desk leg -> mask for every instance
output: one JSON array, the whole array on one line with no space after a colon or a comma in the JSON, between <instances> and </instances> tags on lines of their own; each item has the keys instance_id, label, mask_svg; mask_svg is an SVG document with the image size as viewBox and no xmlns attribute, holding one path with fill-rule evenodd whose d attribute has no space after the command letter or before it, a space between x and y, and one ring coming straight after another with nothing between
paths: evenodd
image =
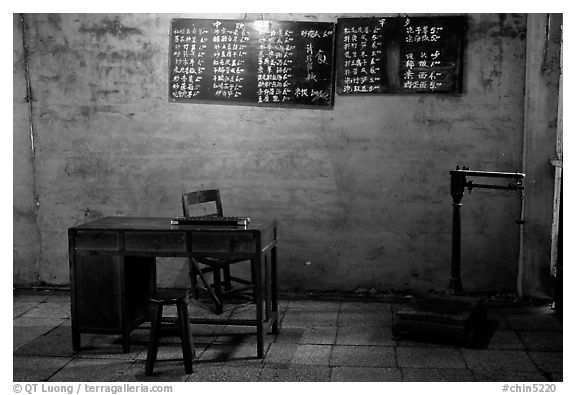
<instances>
[{"instance_id":1,"label":"desk leg","mask_svg":"<svg viewBox=\"0 0 576 395\"><path fill-rule=\"evenodd\" d=\"M256 316L257 326L257 357L261 359L264 357L264 330L263 307L263 292L262 288L263 284L262 275L263 274L262 265L264 261L262 254L258 254L253 263L255 278L254 277L255 285Z\"/></svg>"},{"instance_id":2,"label":"desk leg","mask_svg":"<svg viewBox=\"0 0 576 395\"><path fill-rule=\"evenodd\" d=\"M128 291L126 285L126 279L130 277L126 275L126 262L127 258L123 256L115 257L114 263L117 267L118 277L116 286L119 292L120 302L120 313L121 335L121 340L123 353L130 353L130 330L129 313L130 311L128 303Z\"/></svg>"},{"instance_id":3,"label":"desk leg","mask_svg":"<svg viewBox=\"0 0 576 395\"><path fill-rule=\"evenodd\" d=\"M74 244L74 238L70 234L68 239L69 243L69 270L71 290L70 294L71 304L71 321L72 343L73 351L80 351L81 347L81 339L78 322L77 308L76 293L76 260Z\"/></svg>"},{"instance_id":4,"label":"desk leg","mask_svg":"<svg viewBox=\"0 0 576 395\"><path fill-rule=\"evenodd\" d=\"M272 313L275 317L272 326L272 334L278 334L279 330L278 322L279 318L278 307L278 297L277 274L277 246L273 246L271 253L271 287Z\"/></svg>"}]
</instances>

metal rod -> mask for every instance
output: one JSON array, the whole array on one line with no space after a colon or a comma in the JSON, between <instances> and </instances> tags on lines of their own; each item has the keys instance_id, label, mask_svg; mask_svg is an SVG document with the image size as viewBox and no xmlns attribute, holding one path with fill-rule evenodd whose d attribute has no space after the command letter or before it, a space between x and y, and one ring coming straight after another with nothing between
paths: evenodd
<instances>
[{"instance_id":1,"label":"metal rod","mask_svg":"<svg viewBox=\"0 0 576 395\"><path fill-rule=\"evenodd\" d=\"M511 190L519 190L524 189L524 187L520 185L511 185L507 186L501 185L479 184L473 183L471 183L466 186L469 188L479 188L490 189Z\"/></svg>"},{"instance_id":2,"label":"metal rod","mask_svg":"<svg viewBox=\"0 0 576 395\"><path fill-rule=\"evenodd\" d=\"M488 177L503 178L510 178L521 179L525 178L525 173L501 172L478 171L466 170L462 170L458 169L456 170L451 170L449 174L460 174L466 176Z\"/></svg>"}]
</instances>

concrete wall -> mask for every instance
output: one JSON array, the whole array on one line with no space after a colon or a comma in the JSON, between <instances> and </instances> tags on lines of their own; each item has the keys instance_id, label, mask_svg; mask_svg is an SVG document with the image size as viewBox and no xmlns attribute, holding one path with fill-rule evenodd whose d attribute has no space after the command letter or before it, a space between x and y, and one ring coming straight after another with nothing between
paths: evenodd
<instances>
[{"instance_id":1,"label":"concrete wall","mask_svg":"<svg viewBox=\"0 0 576 395\"><path fill-rule=\"evenodd\" d=\"M25 15L30 64L36 156L30 166L29 125L24 116L14 119L14 207L14 283L68 284L67 227L108 215L180 215L180 193L191 190L218 187L222 192L225 214L277 218L280 227L279 276L282 290L412 290L445 289L449 278L451 227L451 199L449 193L449 171L459 165L490 171L521 171L526 51L526 15L472 14L468 18L463 95L387 95L364 97L336 97L334 111L168 103L167 96L169 22L172 17L245 18L244 14L195 15L89 14ZM462 273L463 287L469 291L498 291L515 289L519 235L520 198L513 192L478 190L464 197ZM23 114L25 93L19 37L15 33L15 111ZM185 284L183 265L161 265L161 284ZM338 15L264 14L264 19L336 21ZM33 190L38 195L38 206L34 208Z\"/></svg>"}]
</instances>

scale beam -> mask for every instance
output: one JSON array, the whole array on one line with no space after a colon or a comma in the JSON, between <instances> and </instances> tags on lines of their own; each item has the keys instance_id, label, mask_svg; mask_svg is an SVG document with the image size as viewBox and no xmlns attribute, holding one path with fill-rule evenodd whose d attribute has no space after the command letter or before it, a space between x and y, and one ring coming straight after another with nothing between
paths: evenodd
<instances>
[{"instance_id":1,"label":"scale beam","mask_svg":"<svg viewBox=\"0 0 576 395\"><path fill-rule=\"evenodd\" d=\"M458 166L455 170L450 171L451 179L451 194L453 201L452 251L451 266L451 274L447 292L450 294L457 294L463 292L462 282L460 273L461 265L461 227L460 210L465 189L469 189L470 194L473 188L486 189L509 190L524 190L522 182L525 177L524 173L473 171L466 168L460 169ZM479 184L467 180L466 176L471 177L504 178L514 179L516 183L505 185Z\"/></svg>"}]
</instances>

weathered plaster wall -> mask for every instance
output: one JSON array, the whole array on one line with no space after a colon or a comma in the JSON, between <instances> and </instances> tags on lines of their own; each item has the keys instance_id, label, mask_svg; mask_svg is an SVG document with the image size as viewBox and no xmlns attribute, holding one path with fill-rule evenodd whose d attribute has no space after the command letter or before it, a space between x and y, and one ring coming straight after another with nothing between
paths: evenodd
<instances>
[{"instance_id":1,"label":"weathered plaster wall","mask_svg":"<svg viewBox=\"0 0 576 395\"><path fill-rule=\"evenodd\" d=\"M556 146L558 127L558 90L560 67L560 49L562 37L562 14L530 14L527 19L530 28L527 45L527 73L525 115L526 151L525 170L526 174L525 209L526 224L524 233L523 254L523 265L521 273L522 291L534 297L548 296L554 280L550 273L552 225L554 189L554 169L550 160L559 159Z\"/></svg>"},{"instance_id":2,"label":"weathered plaster wall","mask_svg":"<svg viewBox=\"0 0 576 395\"><path fill-rule=\"evenodd\" d=\"M19 14L14 14L13 33L14 40L13 71L13 154L14 161L13 170L13 281L17 284L24 284L35 283L38 277L40 258L40 231L36 222L34 162L32 158L32 147L29 109L27 101L26 77L24 63L24 50L21 19Z\"/></svg>"},{"instance_id":3,"label":"weathered plaster wall","mask_svg":"<svg viewBox=\"0 0 576 395\"><path fill-rule=\"evenodd\" d=\"M245 14L205 15L80 14L26 15L34 105L33 122L36 131L35 188L39 198L36 216L41 254L23 252L34 236L15 226L15 273L15 283L68 284L68 269L66 228L105 215L143 215L170 216L180 214L180 193L209 186L221 188L226 214L277 218L280 224L279 279L283 290L354 290L362 287L383 290L442 290L447 286L450 262L451 200L449 193L449 171L459 165L490 171L519 171L521 167L525 71L526 15L470 14L465 57L463 95L336 97L334 111L167 103L168 27L171 17L244 18ZM514 222L520 216L520 200L515 193L480 190L464 197L462 275L465 290L514 290L516 278L519 232ZM24 147L27 123L15 123L15 167L25 168L31 157ZM163 264L160 276L164 284L184 284L184 266ZM335 21L338 15L264 14L263 18ZM31 185L31 175L15 173L15 187ZM15 78L15 111L22 99L22 87ZM23 222L32 205L24 215L15 210L15 224ZM31 201L30 190L21 189L21 200Z\"/></svg>"}]
</instances>

